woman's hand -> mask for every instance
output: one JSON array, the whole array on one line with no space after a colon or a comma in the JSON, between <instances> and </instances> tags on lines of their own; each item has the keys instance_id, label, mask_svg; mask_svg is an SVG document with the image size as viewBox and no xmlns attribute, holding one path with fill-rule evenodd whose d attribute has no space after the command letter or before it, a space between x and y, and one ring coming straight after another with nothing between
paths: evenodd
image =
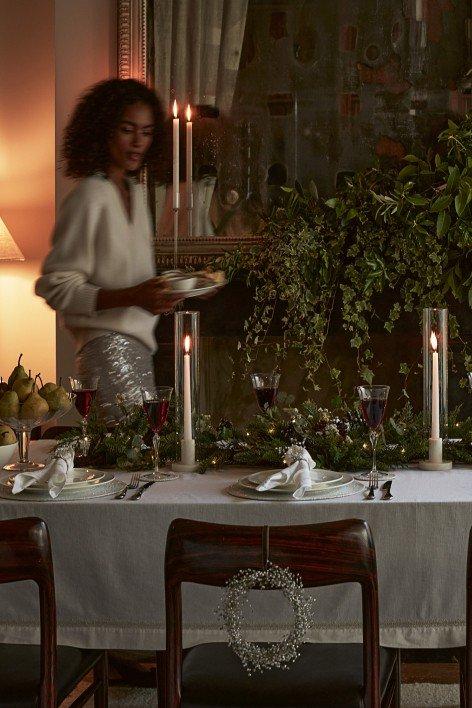
<instances>
[{"instance_id":1,"label":"woman's hand","mask_svg":"<svg viewBox=\"0 0 472 708\"><path fill-rule=\"evenodd\" d=\"M163 278L155 277L136 285L128 288L113 290L99 290L97 298L97 310L102 310L120 307L129 307L136 306L146 310L154 315L171 312L182 299L182 295L177 295L168 289L168 287Z\"/></svg>"},{"instance_id":2,"label":"woman's hand","mask_svg":"<svg viewBox=\"0 0 472 708\"><path fill-rule=\"evenodd\" d=\"M178 303L182 301L182 295L173 293L168 287L163 278L155 277L135 286L135 293L136 305L150 312L155 315L172 311Z\"/></svg>"}]
</instances>

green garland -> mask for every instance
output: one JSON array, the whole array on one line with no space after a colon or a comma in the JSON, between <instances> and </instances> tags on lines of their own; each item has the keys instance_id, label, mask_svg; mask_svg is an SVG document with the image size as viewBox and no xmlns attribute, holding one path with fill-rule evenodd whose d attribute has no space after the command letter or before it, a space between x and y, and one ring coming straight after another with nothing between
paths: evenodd
<instances>
[{"instance_id":1,"label":"green garland","mask_svg":"<svg viewBox=\"0 0 472 708\"><path fill-rule=\"evenodd\" d=\"M221 421L217 427L213 426L208 416L202 416L199 420L197 435L197 451L201 471L226 465L280 467L286 449L293 443L304 444L319 468L354 471L368 468L371 461L370 447L367 441L367 430L356 407L338 414L333 413L309 400L296 409L287 398L285 404L253 417L245 428L238 429L229 421ZM87 426L87 434L91 441L89 454L84 464L97 467L112 467L125 470L152 468L152 455L149 447L151 436L143 410L140 406L127 407L121 402L123 417L112 429L108 429L96 414L90 416ZM395 411L385 424L378 448L378 464L381 469L402 467L415 460L428 458L428 431L424 428L421 415L414 414L409 403L402 410ZM460 438L460 442L445 442L443 457L457 463L472 464L472 418L461 420L459 407L450 416L451 437ZM172 418L164 427L161 439L161 460L166 461L178 459L179 448L176 431ZM80 431L76 430L66 434L60 441L74 442L80 437Z\"/></svg>"}]
</instances>

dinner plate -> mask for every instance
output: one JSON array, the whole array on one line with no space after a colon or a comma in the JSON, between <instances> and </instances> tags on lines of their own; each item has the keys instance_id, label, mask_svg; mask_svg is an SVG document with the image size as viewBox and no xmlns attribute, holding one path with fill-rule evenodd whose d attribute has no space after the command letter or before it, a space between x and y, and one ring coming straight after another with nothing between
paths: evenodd
<instances>
[{"instance_id":1,"label":"dinner plate","mask_svg":"<svg viewBox=\"0 0 472 708\"><path fill-rule=\"evenodd\" d=\"M12 494L12 488L5 483L6 477L0 478L0 497L13 500L22 501L47 501L51 502L64 501L77 501L91 498L107 496L121 492L126 485L122 480L116 479L113 472L106 472L102 480L97 483L83 487L71 489L65 486L57 498L52 499L47 489L29 488L15 495Z\"/></svg>"},{"instance_id":2,"label":"dinner plate","mask_svg":"<svg viewBox=\"0 0 472 708\"><path fill-rule=\"evenodd\" d=\"M343 473L320 469L314 469L311 474L313 481L311 489L314 490L325 489L337 486L341 483L344 476ZM260 481L261 473L254 473L240 480L241 485L245 481L244 486L250 486L254 488L263 482ZM276 487L269 491L279 493L291 493L295 491L298 486L294 484L288 484L283 487ZM264 474L268 477L279 470L272 470Z\"/></svg>"},{"instance_id":3,"label":"dinner plate","mask_svg":"<svg viewBox=\"0 0 472 708\"><path fill-rule=\"evenodd\" d=\"M100 483L105 476L105 471L101 470L96 470L88 468L74 468L74 477L70 482L66 482L64 489L77 489ZM23 491L32 490L47 490L48 486L47 482L36 482ZM10 475L7 479L0 480L0 484L12 487L14 482L15 475Z\"/></svg>"},{"instance_id":4,"label":"dinner plate","mask_svg":"<svg viewBox=\"0 0 472 708\"><path fill-rule=\"evenodd\" d=\"M321 493L351 484L353 480L353 475L331 472L323 470L324 473L333 475L332 479L326 479L325 481L315 482L312 486L306 493L312 495L316 495L316 493ZM257 492L263 494L288 495L292 494L298 487L293 484L282 487L278 487L263 491ZM250 475L250 476L239 479L238 484L243 487L256 491L257 484L250 479L256 475Z\"/></svg>"},{"instance_id":5,"label":"dinner plate","mask_svg":"<svg viewBox=\"0 0 472 708\"><path fill-rule=\"evenodd\" d=\"M301 499L295 499L292 494L270 494L273 490L265 492L258 492L255 488L243 487L238 483L231 485L225 490L229 494L239 498L277 503L284 502L297 503L338 498L361 493L365 491L365 485L355 480L349 475L344 476L352 478L341 486L328 488L323 490L319 490L315 492L311 491L307 492Z\"/></svg>"}]
</instances>

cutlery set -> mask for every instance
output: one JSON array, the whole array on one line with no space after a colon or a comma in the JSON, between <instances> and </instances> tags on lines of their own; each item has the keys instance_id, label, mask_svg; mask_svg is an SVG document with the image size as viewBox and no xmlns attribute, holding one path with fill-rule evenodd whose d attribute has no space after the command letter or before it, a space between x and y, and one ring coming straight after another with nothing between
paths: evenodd
<instances>
[{"instance_id":1,"label":"cutlery set","mask_svg":"<svg viewBox=\"0 0 472 708\"><path fill-rule=\"evenodd\" d=\"M147 482L138 488L139 483L140 479L140 472L134 472L129 483L127 484L121 492L114 497L114 499L119 500L125 498L128 490L133 490L137 489L138 490L127 499L129 500L139 500L144 492L156 482L152 481Z\"/></svg>"},{"instance_id":2,"label":"cutlery set","mask_svg":"<svg viewBox=\"0 0 472 708\"><path fill-rule=\"evenodd\" d=\"M394 497L391 492L392 480L388 480L380 487L382 494L381 501L387 501ZM369 485L368 492L365 498L367 500L371 500L375 499L375 491L376 487L375 483Z\"/></svg>"}]
</instances>

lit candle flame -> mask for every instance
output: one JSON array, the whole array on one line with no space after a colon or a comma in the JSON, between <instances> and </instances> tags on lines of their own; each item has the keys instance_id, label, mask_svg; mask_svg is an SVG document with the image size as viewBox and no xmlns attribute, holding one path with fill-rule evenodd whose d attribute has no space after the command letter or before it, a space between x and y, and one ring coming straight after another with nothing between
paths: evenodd
<instances>
[{"instance_id":1,"label":"lit candle flame","mask_svg":"<svg viewBox=\"0 0 472 708\"><path fill-rule=\"evenodd\" d=\"M186 117L188 122L192 121L191 120L191 109L189 103L187 106L186 113Z\"/></svg>"},{"instance_id":2,"label":"lit candle flame","mask_svg":"<svg viewBox=\"0 0 472 708\"><path fill-rule=\"evenodd\" d=\"M430 341L433 351L437 351L438 343L436 335L434 331L433 331L431 335Z\"/></svg>"},{"instance_id":3,"label":"lit candle flame","mask_svg":"<svg viewBox=\"0 0 472 708\"><path fill-rule=\"evenodd\" d=\"M188 335L186 335L184 339L184 349L185 353L189 353L190 351L191 343L190 336Z\"/></svg>"},{"instance_id":4,"label":"lit candle flame","mask_svg":"<svg viewBox=\"0 0 472 708\"><path fill-rule=\"evenodd\" d=\"M173 105L173 114L174 118L177 118L178 116L178 108L176 100L174 100Z\"/></svg>"}]
</instances>

